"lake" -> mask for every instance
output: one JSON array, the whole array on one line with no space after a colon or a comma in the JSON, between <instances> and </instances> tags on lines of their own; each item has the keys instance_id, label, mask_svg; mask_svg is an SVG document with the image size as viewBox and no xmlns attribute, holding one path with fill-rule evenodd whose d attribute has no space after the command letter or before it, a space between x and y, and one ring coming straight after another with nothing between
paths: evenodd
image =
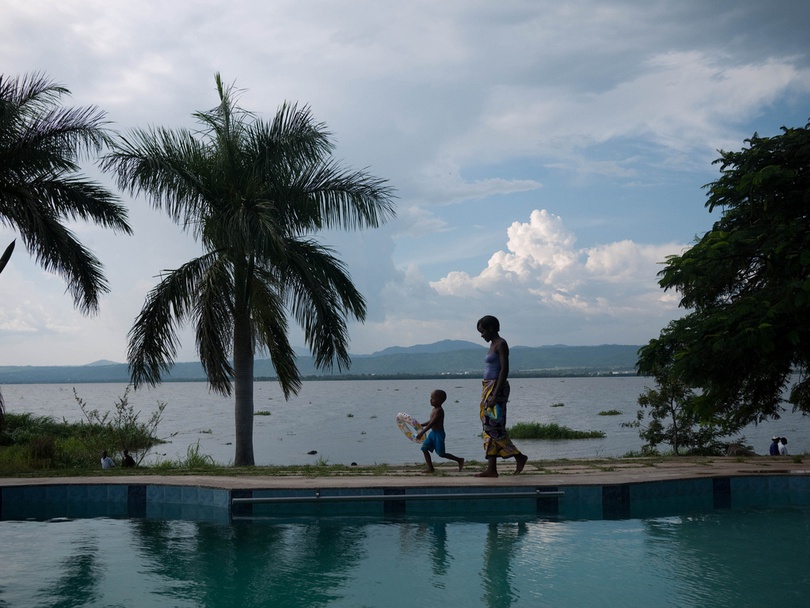
<instances>
[{"instance_id":1,"label":"lake","mask_svg":"<svg viewBox=\"0 0 810 608\"><path fill-rule=\"evenodd\" d=\"M423 422L430 416L429 393L436 388L447 391L446 413L447 451L467 459L484 461L478 407L481 383L478 379L306 381L300 394L286 402L276 381L255 383L255 410L269 415L255 415L254 448L256 465L347 464L369 465L382 464L398 465L424 462L420 449L400 432L394 418L403 411ZM516 445L532 460L619 457L631 451L639 451L642 444L636 429L622 428L621 424L635 419L638 395L654 384L651 378L632 376L573 378L513 378L508 420L510 426L518 422L556 423L579 431L604 431L604 439L546 441L540 440L515 440ZM165 383L157 387L130 392L129 399L145 423L160 401L167 404L157 435L170 442L157 447L151 459L185 459L189 447L199 444L200 454L206 454L222 465L233 463L234 420L232 399L210 393L206 383ZM2 385L7 412L50 416L58 420L79 421L83 415L74 397L73 388L89 407L104 412L114 410L114 402L124 394L125 384L100 383L96 384L36 384ZM772 434L788 437L790 454L810 453L810 423L802 415L786 412L780 420L747 427L742 434L758 453L767 454ZM621 415L603 416L599 412L618 409ZM434 456L434 462L447 462Z\"/></svg>"}]
</instances>

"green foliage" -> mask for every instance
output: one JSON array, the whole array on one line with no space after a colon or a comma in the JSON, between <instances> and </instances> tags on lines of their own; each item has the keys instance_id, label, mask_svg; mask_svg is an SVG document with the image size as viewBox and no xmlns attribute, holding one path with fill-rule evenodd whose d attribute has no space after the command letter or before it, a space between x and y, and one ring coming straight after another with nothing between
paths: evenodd
<instances>
[{"instance_id":1,"label":"green foliage","mask_svg":"<svg viewBox=\"0 0 810 608\"><path fill-rule=\"evenodd\" d=\"M796 371L800 376L787 401L797 410L810 413L810 386L807 372L810 361L810 197L810 123L803 128L784 128L781 135L770 137L753 136L740 152L720 152L721 177L709 186L707 209L723 211L711 229L685 253L668 258L659 283L665 290L674 289L681 294L681 306L693 311L669 324L658 337L640 350L638 370L648 374L665 361L680 380L700 391L687 405L702 422L733 428L779 416L785 407L784 391Z\"/></svg>"},{"instance_id":2,"label":"green foliage","mask_svg":"<svg viewBox=\"0 0 810 608\"><path fill-rule=\"evenodd\" d=\"M638 404L643 408L637 411L636 421L624 423L621 426L639 429L639 437L646 442L642 447L642 455L654 455L658 453L658 446L662 444L670 444L675 455L691 454L696 455L717 455L725 453L725 444L719 442L721 438L732 433L733 429L702 422L693 404L696 397L694 391L676 378L671 372L671 368L656 368L656 377L657 389L647 388L638 398Z\"/></svg>"},{"instance_id":3,"label":"green foliage","mask_svg":"<svg viewBox=\"0 0 810 608\"><path fill-rule=\"evenodd\" d=\"M549 440L568 439L579 439L602 438L606 435L601 431L578 431L553 423L542 424L535 422L531 423L517 423L508 430L510 437L516 439L545 439Z\"/></svg>"},{"instance_id":4,"label":"green foliage","mask_svg":"<svg viewBox=\"0 0 810 608\"><path fill-rule=\"evenodd\" d=\"M28 448L30 459L38 461L47 461L50 463L54 459L56 452L56 439L51 436L42 436L38 437L34 437L29 441Z\"/></svg>"},{"instance_id":5,"label":"green foliage","mask_svg":"<svg viewBox=\"0 0 810 608\"><path fill-rule=\"evenodd\" d=\"M361 171L348 171L332 158L334 145L324 125L315 121L308 107L284 104L269 123L237 106L234 86L226 87L218 73L215 78L219 101L215 109L193 113L201 128L194 130L157 128L136 130L120 140L103 160L102 169L115 173L120 188L146 196L201 244L202 255L166 273L151 291L129 335L128 358L134 384L156 384L175 361L178 328L188 322L194 326L199 357L211 388L224 395L235 394L235 465L254 465L252 428L254 352L268 352L285 398L301 390L301 378L288 336L289 319L299 324L318 369L349 368L348 319L364 320L367 307L343 263L317 237L324 230L375 228L394 215L393 192L386 182Z\"/></svg>"},{"instance_id":6,"label":"green foliage","mask_svg":"<svg viewBox=\"0 0 810 608\"><path fill-rule=\"evenodd\" d=\"M129 389L116 401L114 411L101 414L96 410L90 410L82 399L74 392L75 397L87 420L77 423L60 422L46 416L34 416L30 413L6 414L6 421L0 436L0 471L21 472L32 469L98 468L102 451L107 450L114 459L120 461L120 453L125 449L129 450L140 463L150 447L161 442L155 434L166 404L159 403L157 410L146 423L139 422L139 415L128 402Z\"/></svg>"},{"instance_id":7,"label":"green foliage","mask_svg":"<svg viewBox=\"0 0 810 608\"><path fill-rule=\"evenodd\" d=\"M207 471L224 468L215 462L212 456L200 452L199 439L196 443L187 447L186 457L175 460L162 460L155 464L153 468L160 470L170 471L177 470L200 470Z\"/></svg>"},{"instance_id":8,"label":"green foliage","mask_svg":"<svg viewBox=\"0 0 810 608\"><path fill-rule=\"evenodd\" d=\"M614 409L610 409L612 410L608 410L600 411L598 415L603 416L610 416L621 415L622 413L621 411Z\"/></svg>"},{"instance_id":9,"label":"green foliage","mask_svg":"<svg viewBox=\"0 0 810 608\"><path fill-rule=\"evenodd\" d=\"M59 105L62 98L70 94L69 90L37 73L17 78L0 77L0 224L16 229L33 258L48 271L54 272L64 279L77 307L84 313L97 312L100 295L109 291L99 260L77 240L70 224L79 219L129 234L126 209L113 194L79 173L81 158L91 152L98 152L108 140L103 113L93 107L65 108ZM13 242L0 259L0 266L5 265L13 251Z\"/></svg>"},{"instance_id":10,"label":"green foliage","mask_svg":"<svg viewBox=\"0 0 810 608\"><path fill-rule=\"evenodd\" d=\"M188 445L186 459L180 463L181 467L192 469L208 468L216 466L214 459L209 455L200 453L199 441L197 441L195 445Z\"/></svg>"},{"instance_id":11,"label":"green foliage","mask_svg":"<svg viewBox=\"0 0 810 608\"><path fill-rule=\"evenodd\" d=\"M99 454L104 450L121 453L125 450L129 451L139 465L149 449L160 441L155 436L167 403L158 401L157 408L146 422L139 422L140 415L129 402L131 387L127 386L122 396L115 401L113 412L107 411L101 415L97 409L90 409L74 388L74 397L90 426L100 428L104 432L89 434L85 438L91 451Z\"/></svg>"}]
</instances>

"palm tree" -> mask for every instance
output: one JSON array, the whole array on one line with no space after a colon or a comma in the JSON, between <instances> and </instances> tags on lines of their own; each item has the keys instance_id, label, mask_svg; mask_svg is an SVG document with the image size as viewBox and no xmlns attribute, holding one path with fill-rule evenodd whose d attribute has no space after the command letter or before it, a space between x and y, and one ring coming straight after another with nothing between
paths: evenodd
<instances>
[{"instance_id":1,"label":"palm tree","mask_svg":"<svg viewBox=\"0 0 810 608\"><path fill-rule=\"evenodd\" d=\"M78 174L78 162L86 153L99 152L109 139L104 127L104 113L94 107L64 108L58 103L70 91L39 74L11 79L0 74L0 223L14 227L19 233L23 243L45 270L54 271L64 278L76 306L85 314L97 311L100 295L109 291L99 260L79 242L73 232L65 226L65 221L81 219L130 234L126 210L114 195L101 186ZM14 242L5 249L3 260L7 262L13 250Z\"/></svg>"},{"instance_id":2,"label":"palm tree","mask_svg":"<svg viewBox=\"0 0 810 608\"><path fill-rule=\"evenodd\" d=\"M314 237L320 229L377 227L393 215L392 192L385 182L360 171L346 171L331 159L333 144L323 124L314 122L309 109L283 104L269 123L237 107L231 87L224 87L220 75L215 75L219 104L212 110L193 114L203 128L199 131L157 129L137 130L122 139L102 161L103 170L115 172L120 187L134 194L145 194L155 208L162 209L204 247L202 255L165 274L150 293L130 332L128 356L133 385L156 384L175 361L180 324L191 321L196 331L196 348L212 389L226 396L234 392L236 437L234 465L253 465L253 377L255 352L268 353L286 399L302 388L295 353L288 340L288 317L300 326L317 365L324 369L349 367L347 318L365 319L365 301L352 282L344 263Z\"/></svg>"}]
</instances>

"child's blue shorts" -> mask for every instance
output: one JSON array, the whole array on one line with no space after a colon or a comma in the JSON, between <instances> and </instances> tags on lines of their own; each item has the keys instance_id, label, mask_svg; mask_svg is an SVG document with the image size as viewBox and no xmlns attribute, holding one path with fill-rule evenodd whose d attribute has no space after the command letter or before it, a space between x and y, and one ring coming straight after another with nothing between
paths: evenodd
<instances>
[{"instance_id":1,"label":"child's blue shorts","mask_svg":"<svg viewBox=\"0 0 810 608\"><path fill-rule=\"evenodd\" d=\"M431 430L422 445L421 450L428 452L434 451L439 457L444 457L445 453L445 445L446 433L443 431Z\"/></svg>"}]
</instances>

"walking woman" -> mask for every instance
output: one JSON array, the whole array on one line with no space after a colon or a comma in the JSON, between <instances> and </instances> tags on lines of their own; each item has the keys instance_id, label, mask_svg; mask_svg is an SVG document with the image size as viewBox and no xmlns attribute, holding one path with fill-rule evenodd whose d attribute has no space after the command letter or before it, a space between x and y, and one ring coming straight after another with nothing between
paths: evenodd
<instances>
[{"instance_id":1,"label":"walking woman","mask_svg":"<svg viewBox=\"0 0 810 608\"><path fill-rule=\"evenodd\" d=\"M484 477L498 477L497 458L515 458L516 464L515 474L520 474L529 458L521 453L508 436L506 425L507 402L509 397L510 387L508 382L509 364L509 348L507 342L499 335L500 325L497 317L486 315L477 322L477 329L484 340L491 344L485 359L485 367L483 379L483 387L480 405L480 417L483 427L484 445L488 468L475 476Z\"/></svg>"}]
</instances>

